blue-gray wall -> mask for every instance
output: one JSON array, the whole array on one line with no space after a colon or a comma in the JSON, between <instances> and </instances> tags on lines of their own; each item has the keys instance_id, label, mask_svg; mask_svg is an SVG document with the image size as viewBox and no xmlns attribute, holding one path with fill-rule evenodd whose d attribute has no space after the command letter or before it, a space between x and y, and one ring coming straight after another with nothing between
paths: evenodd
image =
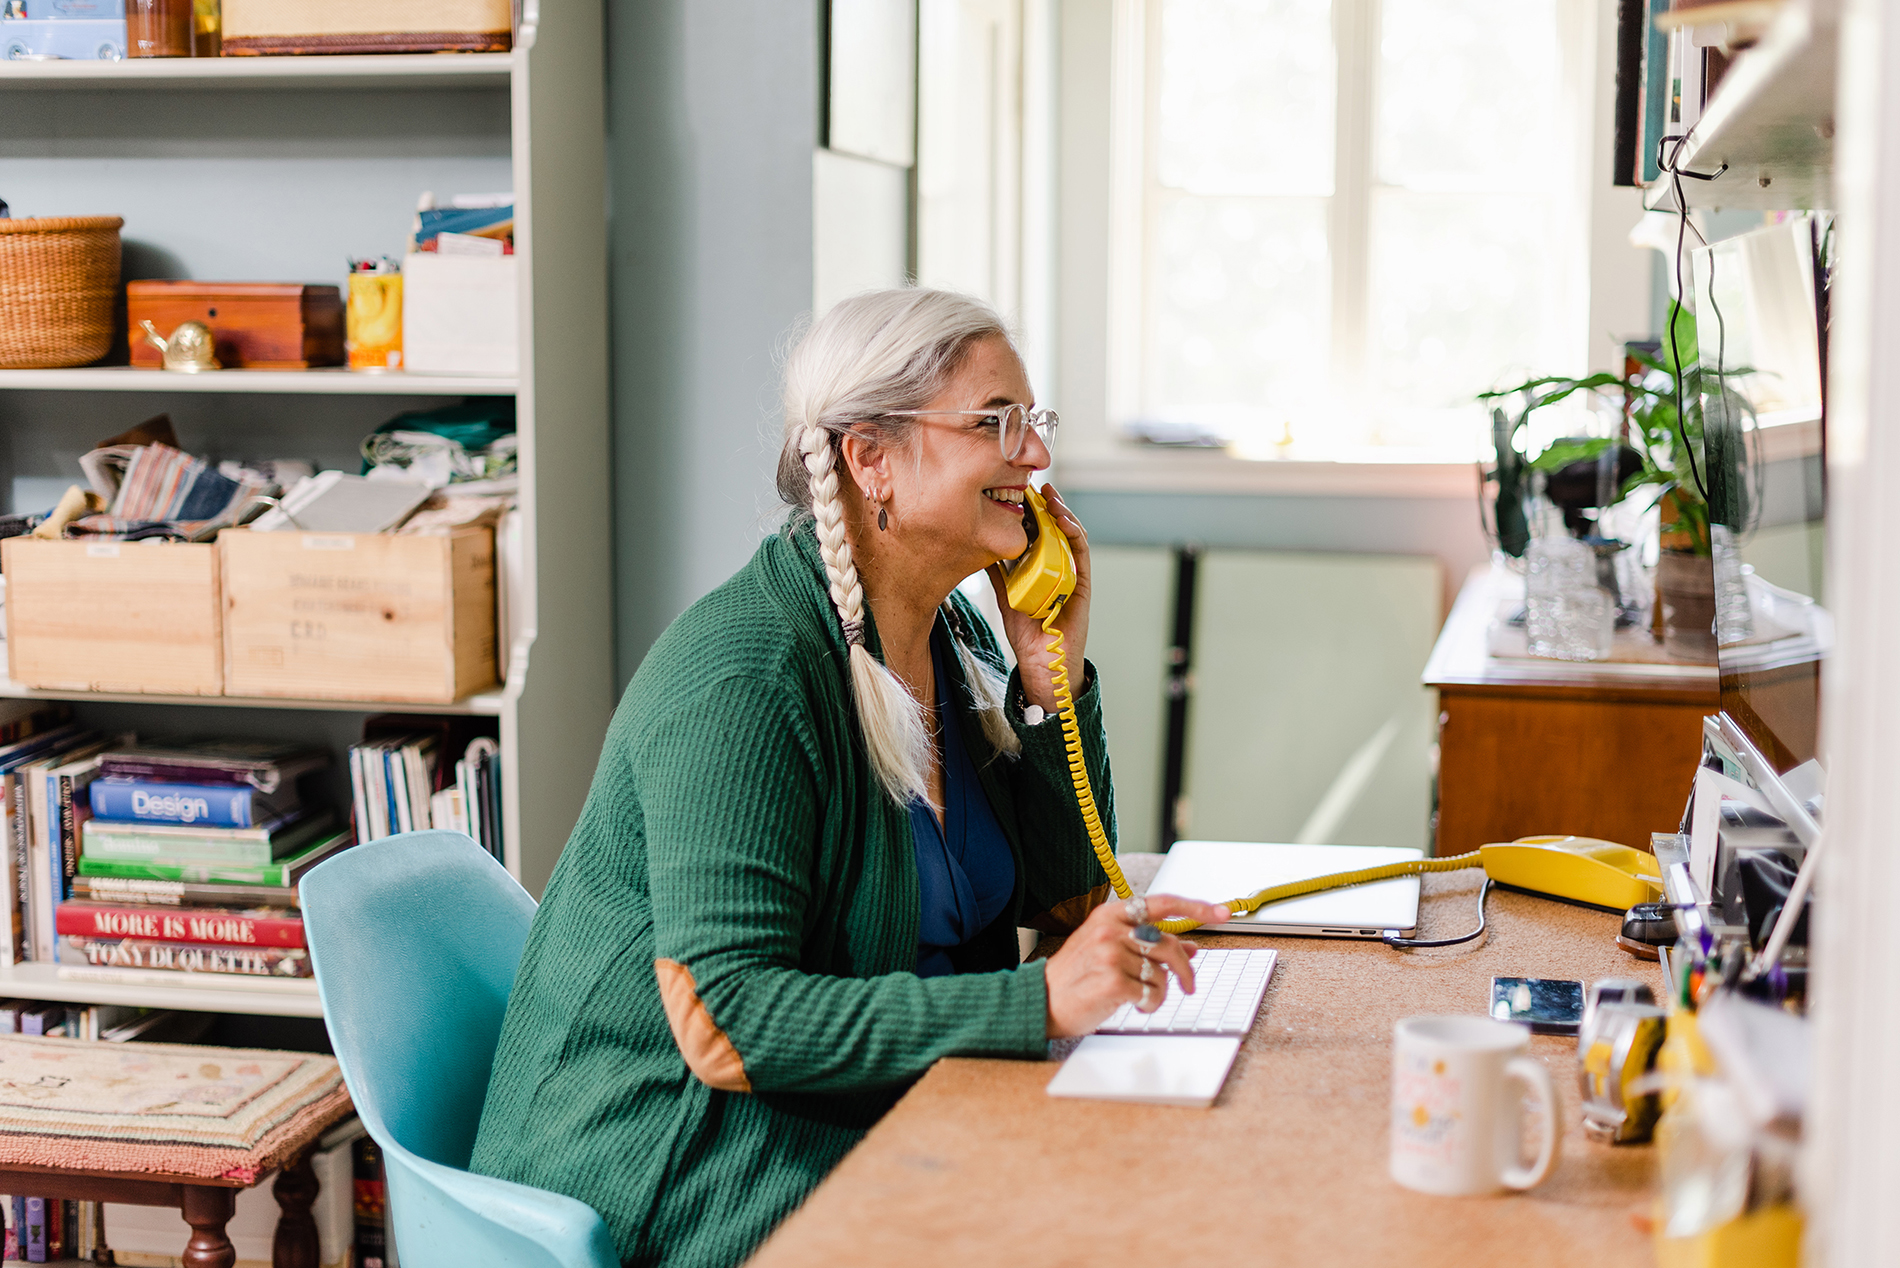
<instances>
[{"instance_id":1,"label":"blue-gray wall","mask_svg":"<svg viewBox=\"0 0 1900 1268\"><path fill-rule=\"evenodd\" d=\"M744 563L774 516L776 351L812 300L812 154L818 138L820 6L783 0L643 0L611 6L608 18L617 669L622 684L673 617Z\"/></svg>"}]
</instances>

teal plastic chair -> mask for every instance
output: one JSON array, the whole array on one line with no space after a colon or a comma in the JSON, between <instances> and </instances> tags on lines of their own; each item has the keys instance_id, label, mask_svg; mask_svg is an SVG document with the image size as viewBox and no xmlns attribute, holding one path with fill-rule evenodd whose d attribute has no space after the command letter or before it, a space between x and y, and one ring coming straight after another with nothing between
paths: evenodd
<instances>
[{"instance_id":1,"label":"teal plastic chair","mask_svg":"<svg viewBox=\"0 0 1900 1268\"><path fill-rule=\"evenodd\" d=\"M404 1268L615 1268L619 1262L606 1226L591 1206L572 1198L467 1171L508 998L536 902L486 851L464 834L420 830L357 846L312 869L300 884L305 927L326 1025L359 1117L383 1152L398 1258Z\"/></svg>"}]
</instances>

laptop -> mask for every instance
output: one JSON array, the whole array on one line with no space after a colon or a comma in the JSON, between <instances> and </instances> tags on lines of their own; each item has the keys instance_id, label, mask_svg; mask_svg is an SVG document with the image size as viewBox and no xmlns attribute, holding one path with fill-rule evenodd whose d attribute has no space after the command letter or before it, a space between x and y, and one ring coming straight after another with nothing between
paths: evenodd
<instances>
[{"instance_id":1,"label":"laptop","mask_svg":"<svg viewBox=\"0 0 1900 1268\"><path fill-rule=\"evenodd\" d=\"M1244 896L1271 885L1423 858L1422 849L1399 847L1316 845L1185 840L1175 842L1146 892L1153 894L1171 894L1217 903ZM1219 926L1211 932L1329 937L1376 940L1391 929L1408 938L1416 933L1420 878L1411 876L1304 896L1271 904Z\"/></svg>"}]
</instances>

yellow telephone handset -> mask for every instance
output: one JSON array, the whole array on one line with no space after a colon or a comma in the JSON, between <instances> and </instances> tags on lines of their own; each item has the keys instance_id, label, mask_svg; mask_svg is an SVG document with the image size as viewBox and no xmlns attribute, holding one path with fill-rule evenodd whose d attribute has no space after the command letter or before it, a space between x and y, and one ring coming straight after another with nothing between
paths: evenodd
<instances>
[{"instance_id":1,"label":"yellow telephone handset","mask_svg":"<svg viewBox=\"0 0 1900 1268\"><path fill-rule=\"evenodd\" d=\"M1017 559L1002 562L1010 607L1038 620L1054 617L1075 590L1077 576L1073 555L1066 536L1055 522L1041 493L1032 487L1025 490L1024 527L1029 539L1027 549Z\"/></svg>"}]
</instances>

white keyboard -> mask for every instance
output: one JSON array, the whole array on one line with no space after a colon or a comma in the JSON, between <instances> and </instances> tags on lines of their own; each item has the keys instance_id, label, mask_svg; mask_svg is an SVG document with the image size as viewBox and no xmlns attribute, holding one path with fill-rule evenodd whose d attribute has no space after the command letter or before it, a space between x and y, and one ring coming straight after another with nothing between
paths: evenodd
<instances>
[{"instance_id":1,"label":"white keyboard","mask_svg":"<svg viewBox=\"0 0 1900 1268\"><path fill-rule=\"evenodd\" d=\"M1125 1004L1097 1029L1096 1034L1244 1036L1250 1031L1277 959L1276 949L1202 949L1192 959L1197 992L1187 996L1172 975L1168 975L1167 998L1153 1014L1142 1014L1133 1003Z\"/></svg>"}]
</instances>

